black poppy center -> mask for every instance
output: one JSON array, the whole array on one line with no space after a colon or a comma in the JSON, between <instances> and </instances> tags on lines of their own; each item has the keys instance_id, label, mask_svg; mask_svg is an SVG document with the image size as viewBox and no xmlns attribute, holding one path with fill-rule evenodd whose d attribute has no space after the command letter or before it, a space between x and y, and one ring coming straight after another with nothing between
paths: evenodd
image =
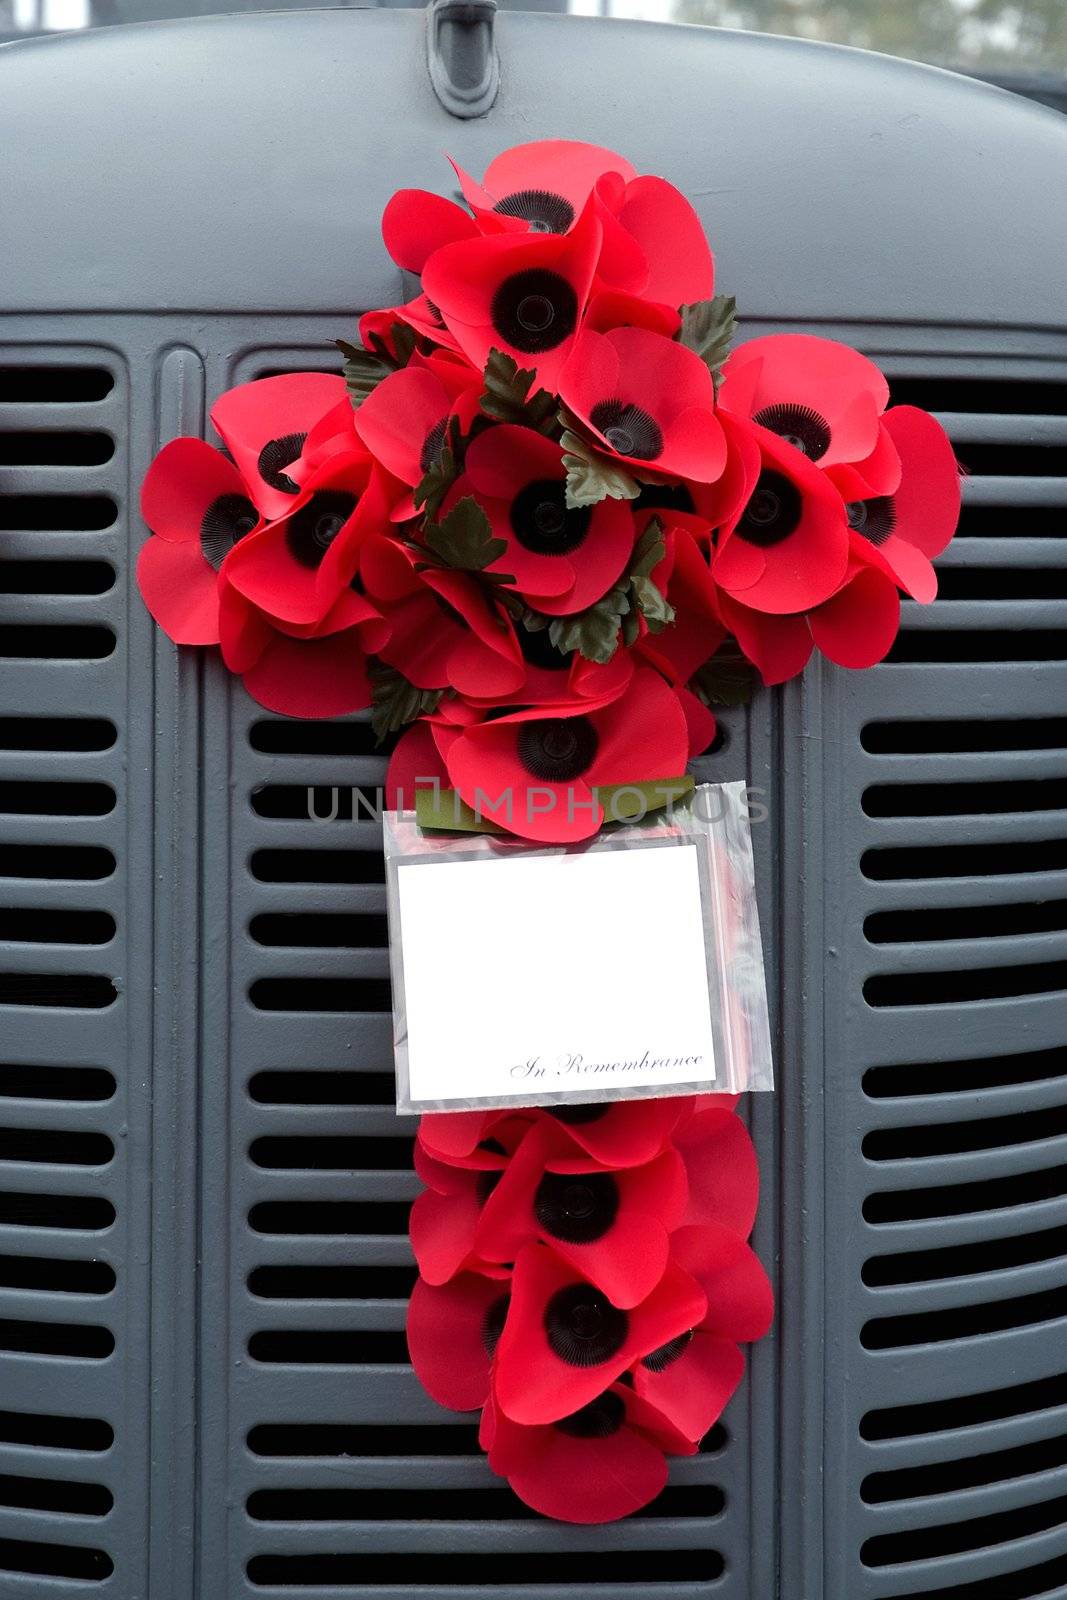
<instances>
[{"instance_id":1,"label":"black poppy center","mask_svg":"<svg viewBox=\"0 0 1067 1600\"><path fill-rule=\"evenodd\" d=\"M575 215L574 208L565 197L544 189L524 189L506 196L496 202L493 208L495 212L527 220L533 232L565 234L573 223Z\"/></svg>"},{"instance_id":2,"label":"black poppy center","mask_svg":"<svg viewBox=\"0 0 1067 1600\"><path fill-rule=\"evenodd\" d=\"M896 511L893 496L884 496L849 503L846 508L849 525L875 546L883 544L893 532L896 521Z\"/></svg>"},{"instance_id":3,"label":"black poppy center","mask_svg":"<svg viewBox=\"0 0 1067 1600\"><path fill-rule=\"evenodd\" d=\"M616 399L610 399L597 403L590 412L590 421L617 454L640 460L653 460L662 454L664 443L662 431L654 418L639 406Z\"/></svg>"},{"instance_id":4,"label":"black poppy center","mask_svg":"<svg viewBox=\"0 0 1067 1600\"><path fill-rule=\"evenodd\" d=\"M611 1175L603 1173L577 1175L546 1173L539 1183L534 1200L534 1213L541 1228L553 1237L572 1244L587 1244L601 1238L610 1230L618 1213L620 1197L617 1183Z\"/></svg>"},{"instance_id":5,"label":"black poppy center","mask_svg":"<svg viewBox=\"0 0 1067 1600\"><path fill-rule=\"evenodd\" d=\"M624 1345L630 1327L627 1314L613 1305L602 1292L583 1282L571 1285L556 1292L545 1307L544 1326L550 1348L565 1364L581 1368L594 1367L611 1359Z\"/></svg>"},{"instance_id":6,"label":"black poppy center","mask_svg":"<svg viewBox=\"0 0 1067 1600\"><path fill-rule=\"evenodd\" d=\"M490 314L493 327L511 347L526 353L540 353L556 348L575 330L578 314L578 300L573 286L560 274L544 268L530 268L510 276L502 281L493 295Z\"/></svg>"},{"instance_id":7,"label":"black poppy center","mask_svg":"<svg viewBox=\"0 0 1067 1600\"><path fill-rule=\"evenodd\" d=\"M510 1303L510 1294L505 1292L487 1306L483 1317L482 1328L482 1343L487 1356L492 1359L504 1328Z\"/></svg>"},{"instance_id":8,"label":"black poppy center","mask_svg":"<svg viewBox=\"0 0 1067 1600\"><path fill-rule=\"evenodd\" d=\"M820 459L829 447L831 435L828 423L820 414L810 407L799 404L783 402L765 407L754 415L754 421L781 437L814 461Z\"/></svg>"},{"instance_id":9,"label":"black poppy center","mask_svg":"<svg viewBox=\"0 0 1067 1600\"><path fill-rule=\"evenodd\" d=\"M642 1358L642 1366L654 1373L660 1373L677 1361L687 1348L693 1336L693 1331L689 1330L668 1341Z\"/></svg>"},{"instance_id":10,"label":"black poppy center","mask_svg":"<svg viewBox=\"0 0 1067 1600\"><path fill-rule=\"evenodd\" d=\"M446 416L437 422L427 433L423 443L420 455L420 469L424 474L428 472L437 464L445 443L448 420Z\"/></svg>"},{"instance_id":11,"label":"black poppy center","mask_svg":"<svg viewBox=\"0 0 1067 1600\"><path fill-rule=\"evenodd\" d=\"M530 665L543 670L552 671L567 670L570 665L570 657L559 650L552 642L548 628L532 630L521 627L516 631L523 659Z\"/></svg>"},{"instance_id":12,"label":"black poppy center","mask_svg":"<svg viewBox=\"0 0 1067 1600\"><path fill-rule=\"evenodd\" d=\"M259 472L264 481L278 491L294 495L299 492L299 486L282 470L300 457L307 435L303 433L291 433L268 441L261 450L257 463Z\"/></svg>"},{"instance_id":13,"label":"black poppy center","mask_svg":"<svg viewBox=\"0 0 1067 1600\"><path fill-rule=\"evenodd\" d=\"M594 1103L585 1105L562 1106L553 1108L545 1107L547 1113L563 1123L571 1125L582 1125L599 1121L609 1113L612 1108L610 1103Z\"/></svg>"},{"instance_id":14,"label":"black poppy center","mask_svg":"<svg viewBox=\"0 0 1067 1600\"><path fill-rule=\"evenodd\" d=\"M626 1411L624 1399L612 1390L608 1390L577 1411L557 1421L554 1426L564 1434L581 1439L602 1439L611 1437L620 1430L625 1420Z\"/></svg>"},{"instance_id":15,"label":"black poppy center","mask_svg":"<svg viewBox=\"0 0 1067 1600\"><path fill-rule=\"evenodd\" d=\"M632 503L632 508L635 513L647 509L665 509L694 514L696 507L692 494L685 484L650 483L643 485L637 497Z\"/></svg>"},{"instance_id":16,"label":"black poppy center","mask_svg":"<svg viewBox=\"0 0 1067 1600\"><path fill-rule=\"evenodd\" d=\"M229 493L217 497L208 505L201 520L200 543L204 557L216 571L220 568L225 557L237 542L256 527L258 516L252 501L240 493Z\"/></svg>"},{"instance_id":17,"label":"black poppy center","mask_svg":"<svg viewBox=\"0 0 1067 1600\"><path fill-rule=\"evenodd\" d=\"M511 504L509 515L512 528L520 544L533 553L549 555L563 555L582 543L588 532L592 517L592 507L567 508L565 497L565 482L562 478L530 481L518 492Z\"/></svg>"},{"instance_id":18,"label":"black poppy center","mask_svg":"<svg viewBox=\"0 0 1067 1600\"><path fill-rule=\"evenodd\" d=\"M286 528L286 540L291 555L300 565L313 570L318 568L331 544L356 509L359 497L343 491L323 490L311 496L310 500L289 518Z\"/></svg>"},{"instance_id":19,"label":"black poppy center","mask_svg":"<svg viewBox=\"0 0 1067 1600\"><path fill-rule=\"evenodd\" d=\"M736 529L737 535L757 546L773 546L786 538L795 531L800 522L802 513L802 498L795 485L782 474L766 468L760 475L755 489L746 506Z\"/></svg>"},{"instance_id":20,"label":"black poppy center","mask_svg":"<svg viewBox=\"0 0 1067 1600\"><path fill-rule=\"evenodd\" d=\"M532 720L521 725L518 736L518 755L521 763L532 776L547 782L565 782L577 777L587 769L594 759L598 745L597 731L591 721L584 715L567 718L551 718Z\"/></svg>"}]
</instances>

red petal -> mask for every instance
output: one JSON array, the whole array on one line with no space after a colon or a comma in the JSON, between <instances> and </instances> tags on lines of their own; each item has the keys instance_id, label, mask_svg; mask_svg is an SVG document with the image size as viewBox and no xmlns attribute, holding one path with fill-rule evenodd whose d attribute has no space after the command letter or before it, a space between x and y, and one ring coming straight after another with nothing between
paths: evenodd
<instances>
[{"instance_id":1,"label":"red petal","mask_svg":"<svg viewBox=\"0 0 1067 1600\"><path fill-rule=\"evenodd\" d=\"M460 1270L474 1252L475 1234L481 1211L477 1174L471 1173L463 1191L446 1196L429 1189L420 1194L412 1206L409 1229L412 1248L422 1276L432 1285L444 1284Z\"/></svg>"},{"instance_id":2,"label":"red petal","mask_svg":"<svg viewBox=\"0 0 1067 1600\"><path fill-rule=\"evenodd\" d=\"M751 1231L758 1204L759 1179L758 1164L750 1136L738 1117L731 1113L712 1111L695 1115L675 1136L675 1143L685 1160L689 1185L689 1200L683 1224L723 1224L745 1239Z\"/></svg>"},{"instance_id":3,"label":"red petal","mask_svg":"<svg viewBox=\"0 0 1067 1600\"><path fill-rule=\"evenodd\" d=\"M244 673L244 686L256 701L269 710L292 717L317 718L345 715L370 706L371 691L358 629L351 628L317 639L298 640L277 632L254 665Z\"/></svg>"},{"instance_id":4,"label":"red petal","mask_svg":"<svg viewBox=\"0 0 1067 1600\"><path fill-rule=\"evenodd\" d=\"M175 643L183 645L204 645L219 643L218 575L204 557L198 542L173 543L152 534L141 548L137 563L137 580L145 605L156 622Z\"/></svg>"},{"instance_id":5,"label":"red petal","mask_svg":"<svg viewBox=\"0 0 1067 1600\"><path fill-rule=\"evenodd\" d=\"M389 254L401 268L420 275L429 255L440 246L478 235L477 227L470 215L454 202L427 191L415 189L402 189L395 192L387 204L382 219L382 236Z\"/></svg>"},{"instance_id":6,"label":"red petal","mask_svg":"<svg viewBox=\"0 0 1067 1600\"><path fill-rule=\"evenodd\" d=\"M562 1139L587 1154L606 1169L639 1165L659 1155L683 1116L692 1110L696 1097L676 1097L643 1101L624 1101L606 1106L602 1117L592 1121L569 1121L568 1108L561 1108L558 1114L557 1140Z\"/></svg>"},{"instance_id":7,"label":"red petal","mask_svg":"<svg viewBox=\"0 0 1067 1600\"><path fill-rule=\"evenodd\" d=\"M617 328L633 326L645 328L671 339L675 337L680 326L680 316L674 308L651 300L642 295L637 295L618 290L605 288L596 290L591 297L582 326L597 332L605 333Z\"/></svg>"},{"instance_id":8,"label":"red petal","mask_svg":"<svg viewBox=\"0 0 1067 1600\"><path fill-rule=\"evenodd\" d=\"M773 1295L767 1274L751 1247L732 1230L720 1223L680 1228L672 1237L672 1258L701 1285L707 1296L708 1308L701 1325L704 1331L735 1342L746 1342L762 1338L770 1327L774 1311Z\"/></svg>"},{"instance_id":9,"label":"red petal","mask_svg":"<svg viewBox=\"0 0 1067 1600\"><path fill-rule=\"evenodd\" d=\"M220 452L200 439L179 437L163 447L151 463L141 488L141 514L145 522L159 538L169 542L195 541L198 546L204 512L215 499L223 495L236 494L247 497L248 490L239 472Z\"/></svg>"},{"instance_id":10,"label":"red petal","mask_svg":"<svg viewBox=\"0 0 1067 1600\"><path fill-rule=\"evenodd\" d=\"M809 618L813 642L829 659L844 667L867 668L883 660L894 642L899 627L900 601L895 584L874 567L866 567L847 583L833 598L811 611Z\"/></svg>"},{"instance_id":11,"label":"red petal","mask_svg":"<svg viewBox=\"0 0 1067 1600\"><path fill-rule=\"evenodd\" d=\"M493 1125L505 1113L497 1112L470 1111L449 1113L425 1113L420 1120L418 1137L427 1148L446 1160L454 1156L465 1156L471 1153Z\"/></svg>"},{"instance_id":12,"label":"red petal","mask_svg":"<svg viewBox=\"0 0 1067 1600\"><path fill-rule=\"evenodd\" d=\"M699 1441L718 1419L743 1376L744 1358L736 1343L697 1330L682 1354L662 1371L655 1374L640 1363L634 1368L633 1379L636 1394L655 1407L689 1439Z\"/></svg>"},{"instance_id":13,"label":"red petal","mask_svg":"<svg viewBox=\"0 0 1067 1600\"><path fill-rule=\"evenodd\" d=\"M641 176L628 183L619 220L641 245L649 262L650 276L644 291L648 298L675 307L709 298L713 294L714 270L712 256L698 215L682 194L664 179L652 176Z\"/></svg>"},{"instance_id":14,"label":"red petal","mask_svg":"<svg viewBox=\"0 0 1067 1600\"><path fill-rule=\"evenodd\" d=\"M719 602L724 621L735 636L744 654L759 670L765 684L769 686L785 682L803 671L812 653L814 646L806 614L792 615L774 615L752 610L724 592L720 593Z\"/></svg>"},{"instance_id":15,"label":"red petal","mask_svg":"<svg viewBox=\"0 0 1067 1600\"><path fill-rule=\"evenodd\" d=\"M412 1292L407 1313L407 1342L415 1374L432 1399L454 1411L469 1411L484 1405L489 1395L489 1357L482 1337L488 1311L508 1292L501 1282L465 1272L444 1286L434 1286L419 1278Z\"/></svg>"},{"instance_id":16,"label":"red petal","mask_svg":"<svg viewBox=\"0 0 1067 1600\"><path fill-rule=\"evenodd\" d=\"M388 809L397 811L414 808L416 791L420 788L433 787L435 782L443 786L447 785L447 776L444 765L439 756L431 730L425 723L418 722L406 730L398 742L390 758L386 779L386 801Z\"/></svg>"},{"instance_id":17,"label":"red petal","mask_svg":"<svg viewBox=\"0 0 1067 1600\"><path fill-rule=\"evenodd\" d=\"M626 1426L607 1438L577 1439L554 1427L524 1428L521 1433L532 1436L522 1442L522 1458L505 1473L499 1464L501 1447L514 1423L498 1417L496 1438L489 1465L506 1477L519 1498L537 1512L561 1522L588 1525L612 1522L642 1509L660 1493L667 1481L667 1464L663 1451L642 1433ZM511 1452L517 1454L517 1447L512 1443Z\"/></svg>"},{"instance_id":18,"label":"red petal","mask_svg":"<svg viewBox=\"0 0 1067 1600\"><path fill-rule=\"evenodd\" d=\"M447 420L451 407L451 398L435 374L425 368L410 366L386 377L366 398L355 415L356 430L365 445L390 473L411 486L417 486L424 474L420 459L428 436L437 425Z\"/></svg>"},{"instance_id":19,"label":"red petal","mask_svg":"<svg viewBox=\"0 0 1067 1600\"><path fill-rule=\"evenodd\" d=\"M952 537L958 523L961 497L959 471L951 443L940 424L926 412L910 405L891 408L883 423L900 455L902 466L901 482L893 497L896 519L893 543L899 538L931 558L941 553Z\"/></svg>"}]
</instances>

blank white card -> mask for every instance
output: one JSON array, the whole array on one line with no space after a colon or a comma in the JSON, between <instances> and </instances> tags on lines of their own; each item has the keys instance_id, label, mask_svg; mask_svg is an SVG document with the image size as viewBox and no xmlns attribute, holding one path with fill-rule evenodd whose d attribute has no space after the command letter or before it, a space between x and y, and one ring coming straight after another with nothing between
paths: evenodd
<instances>
[{"instance_id":1,"label":"blank white card","mask_svg":"<svg viewBox=\"0 0 1067 1600\"><path fill-rule=\"evenodd\" d=\"M679 1086L715 1086L715 1063L700 874L703 855L693 843L553 856L504 856L489 860L400 862L398 888L411 1105L444 1102L537 1104L540 1098L612 1099L621 1091L642 1091L647 1097L677 1092Z\"/></svg>"}]
</instances>

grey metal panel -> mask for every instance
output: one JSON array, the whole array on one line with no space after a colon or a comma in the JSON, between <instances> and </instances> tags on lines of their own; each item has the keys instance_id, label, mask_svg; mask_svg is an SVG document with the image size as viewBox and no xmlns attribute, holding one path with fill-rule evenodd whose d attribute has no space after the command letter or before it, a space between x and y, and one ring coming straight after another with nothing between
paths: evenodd
<instances>
[{"instance_id":1,"label":"grey metal panel","mask_svg":"<svg viewBox=\"0 0 1067 1600\"><path fill-rule=\"evenodd\" d=\"M618 21L607 35L599 19L508 13L497 19L504 89L489 119L464 125L447 117L429 88L422 12L373 9L225 16L141 25L4 46L0 103L0 212L6 220L0 263L12 309L137 309L330 310L385 303L394 281L376 229L382 206L397 184L446 187L445 149L479 173L495 150L538 134L616 139L641 170L666 173L700 204L718 253L720 276L752 316L976 323L1063 324L1061 219L1067 195L1063 117L972 79L846 48L718 30L663 28ZM48 139L29 135L41 106L48 106ZM1025 252L1025 305L1018 299L1020 252ZM108 228L101 236L99 196L106 195Z\"/></svg>"}]
</instances>

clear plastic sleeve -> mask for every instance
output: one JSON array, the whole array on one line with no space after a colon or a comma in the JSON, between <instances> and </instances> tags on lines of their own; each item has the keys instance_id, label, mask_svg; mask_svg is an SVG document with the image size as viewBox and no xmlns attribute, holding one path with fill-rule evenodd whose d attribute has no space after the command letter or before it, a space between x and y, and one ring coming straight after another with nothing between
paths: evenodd
<instances>
[{"instance_id":1,"label":"clear plastic sleeve","mask_svg":"<svg viewBox=\"0 0 1067 1600\"><path fill-rule=\"evenodd\" d=\"M499 833L451 833L422 831L412 811L386 813L384 828L398 1112L484 1110L507 1105L561 1106L707 1092L736 1093L773 1089L773 1073L765 975L756 902L748 788L742 782L699 786L685 798L636 822L603 828L595 837L574 845L539 846ZM413 1093L399 876L407 865L439 865L442 871L469 862L667 848L696 845L703 941L714 1052L714 1076L692 1081L633 1085L607 1071L592 1084L583 1078L572 1087L528 1083L513 1092L496 1092L483 1096L423 1098L417 1083ZM624 995L629 978L624 941L619 942L619 990ZM487 930L487 937L506 938L506 930ZM470 880L456 880L455 894Z\"/></svg>"}]
</instances>

